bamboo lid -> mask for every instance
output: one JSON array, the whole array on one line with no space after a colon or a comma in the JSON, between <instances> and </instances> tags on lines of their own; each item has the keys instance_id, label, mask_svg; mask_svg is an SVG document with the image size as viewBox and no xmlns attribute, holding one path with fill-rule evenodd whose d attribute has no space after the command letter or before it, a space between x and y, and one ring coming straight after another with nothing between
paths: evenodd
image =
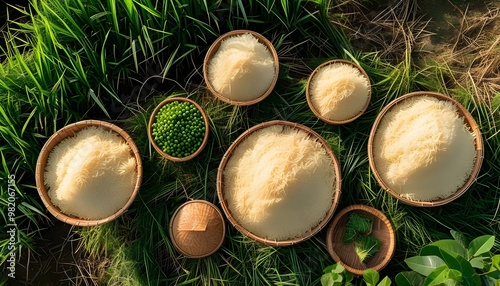
<instances>
[{"instance_id":1,"label":"bamboo lid","mask_svg":"<svg viewBox=\"0 0 500 286\"><path fill-rule=\"evenodd\" d=\"M206 201L200 200L194 200L185 203L178 208L172 217L170 223L170 237L176 249L181 253L192 258L199 258L209 256L218 250L224 241L225 233L225 223L222 214L216 206Z\"/></svg>"}]
</instances>

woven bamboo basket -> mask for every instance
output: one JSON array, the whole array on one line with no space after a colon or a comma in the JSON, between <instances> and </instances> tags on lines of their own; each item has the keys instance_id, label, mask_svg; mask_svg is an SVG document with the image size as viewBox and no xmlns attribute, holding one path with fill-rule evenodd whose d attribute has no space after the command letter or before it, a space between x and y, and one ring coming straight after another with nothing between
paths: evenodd
<instances>
[{"instance_id":1,"label":"woven bamboo basket","mask_svg":"<svg viewBox=\"0 0 500 286\"><path fill-rule=\"evenodd\" d=\"M223 210L231 224L239 231L246 236L260 243L271 246L281 247L294 245L310 238L322 229L328 222L333 215L338 204L341 194L341 170L339 162L328 144L318 133L303 125L291 122L279 120L275 120L259 124L247 130L237 138L225 153L218 168L217 181L217 194ZM274 125L280 125L298 129L307 133L311 138L320 142L331 159L334 165L336 178L334 188L335 194L331 206L322 221L315 227L300 237L286 240L271 240L257 235L251 232L241 225L239 221L232 215L225 198L224 183L224 169L232 154L239 144L247 138L251 134L256 131Z\"/></svg>"},{"instance_id":2,"label":"woven bamboo basket","mask_svg":"<svg viewBox=\"0 0 500 286\"><path fill-rule=\"evenodd\" d=\"M369 76L362 67L355 63L347 60L335 59L326 62L318 66L311 74L308 79L306 90L306 96L307 102L312 112L321 120L327 123L332 124L345 124L353 121L361 116L365 112L369 105L371 98L372 89ZM314 106L311 99L311 95L310 88L312 80L317 73L323 68L333 64L345 64L350 65L354 67L360 71L363 76L367 79L369 84L368 89L369 91L367 100L363 107L355 116L341 120L334 120L326 117L320 114L319 112Z\"/></svg>"},{"instance_id":3,"label":"woven bamboo basket","mask_svg":"<svg viewBox=\"0 0 500 286\"><path fill-rule=\"evenodd\" d=\"M156 107L150 117L148 125L147 130L149 141L157 152L163 157L169 160L176 162L183 162L188 161L200 154L205 147L207 143L209 134L209 127L208 118L205 112L199 104L192 100L187 98L181 97L172 97L164 100ZM163 151L156 143L153 138L152 131L152 126L156 119L156 116L159 111L164 105L174 101L180 101L189 102L195 106L200 112L202 114L205 125L205 132L203 141L199 148L195 152L188 156L182 157L175 157L168 154Z\"/></svg>"},{"instance_id":4,"label":"woven bamboo basket","mask_svg":"<svg viewBox=\"0 0 500 286\"><path fill-rule=\"evenodd\" d=\"M365 205L352 205L343 209L336 215L331 223L328 227L326 237L326 244L328 251L334 260L340 263L348 271L356 275L362 275L365 270L369 268L379 271L385 267L392 258L395 250L395 233L391 223L383 213L376 209ZM381 243L379 250L373 257L362 263L356 253L352 244L344 244L343 238L349 217L352 213L358 213L362 215L373 217L372 229L370 235L378 239Z\"/></svg>"},{"instance_id":5,"label":"woven bamboo basket","mask_svg":"<svg viewBox=\"0 0 500 286\"><path fill-rule=\"evenodd\" d=\"M113 220L125 213L134 200L139 190L142 181L143 173L142 161L138 150L132 138L121 128L113 124L104 121L96 120L84 120L66 126L59 130L49 138L43 147L37 161L35 178L38 192L44 204L50 213L59 220L71 225L80 226L94 226L103 224ZM89 220L80 218L65 214L51 202L44 180L45 167L47 163L48 157L53 148L66 138L74 136L78 132L83 129L91 126L100 127L114 132L121 136L130 147L137 162L137 176L135 186L131 196L125 205L112 215L108 217L97 220Z\"/></svg>"},{"instance_id":6,"label":"woven bamboo basket","mask_svg":"<svg viewBox=\"0 0 500 286\"><path fill-rule=\"evenodd\" d=\"M213 204L203 200L193 200L185 203L179 207L173 215L170 221L170 237L173 244L178 251L188 257L195 258L199 258L208 256L216 252L222 246L225 236L225 223L222 214L218 208Z\"/></svg>"},{"instance_id":7,"label":"woven bamboo basket","mask_svg":"<svg viewBox=\"0 0 500 286\"><path fill-rule=\"evenodd\" d=\"M265 99L273 90L278 78L279 70L279 62L278 55L274 47L270 41L262 35L254 31L248 30L235 30L224 34L217 38L214 42L210 47L205 57L203 65L203 73L205 81L207 87L214 96L223 101L232 105L242 106L246 106L255 104ZM257 38L260 43L264 44L271 53L273 57L275 70L273 81L269 87L266 92L259 97L255 99L247 101L238 101L230 99L225 96L216 90L208 79L208 67L209 63L214 56L217 52L223 40L235 36L248 33L252 35Z\"/></svg>"},{"instance_id":8,"label":"woven bamboo basket","mask_svg":"<svg viewBox=\"0 0 500 286\"><path fill-rule=\"evenodd\" d=\"M484 146L481 132L477 124L474 119L464 106L455 100L443 94L432 92L421 91L417 92L413 92L402 96L394 100L384 107L377 117L372 127L369 138L368 145L368 154L370 167L376 179L383 189L387 191L390 195L404 203L412 206L423 207L434 207L444 205L458 198L466 192L469 187L473 184L479 174L484 156ZM430 201L421 201L411 200L401 196L387 185L382 178L378 171L374 161L373 146L375 134L380 123L385 114L393 107L399 103L411 97L415 97L416 96L430 96L442 100L452 102L455 106L460 116L463 118L464 122L471 132L475 133L475 141L476 159L471 174L462 187L461 187L452 195L446 198Z\"/></svg>"}]
</instances>

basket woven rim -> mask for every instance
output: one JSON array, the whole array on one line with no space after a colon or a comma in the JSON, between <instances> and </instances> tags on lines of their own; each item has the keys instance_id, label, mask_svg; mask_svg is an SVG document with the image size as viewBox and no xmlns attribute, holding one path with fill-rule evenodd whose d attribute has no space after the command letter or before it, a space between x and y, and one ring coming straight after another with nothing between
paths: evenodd
<instances>
[{"instance_id":1,"label":"basket woven rim","mask_svg":"<svg viewBox=\"0 0 500 286\"><path fill-rule=\"evenodd\" d=\"M309 107L316 117L325 122L329 124L344 124L349 123L355 120L361 116L367 109L369 105L371 100L372 88L369 76L366 72L361 66L354 62L346 60L340 59L334 59L323 63L318 66L310 75L307 82L306 89L306 99ZM336 120L330 119L321 115L316 109L313 104L311 98L310 88L312 81L314 77L321 69L325 67L334 64L347 64L352 66L358 69L361 73L368 81L368 96L366 101L362 109L354 116L350 118L343 120Z\"/></svg>"},{"instance_id":2,"label":"basket woven rim","mask_svg":"<svg viewBox=\"0 0 500 286\"><path fill-rule=\"evenodd\" d=\"M278 247L290 246L306 240L313 236L326 226L326 225L333 215L339 202L341 194L341 180L342 182L340 164L338 160L328 144L320 135L313 130L301 124L282 120L274 120L258 124L243 132L231 145L225 153L218 168L217 179L217 194L224 213L232 225L239 231L246 236L256 241L266 245ZM332 204L326 215L320 223L301 237L285 240L270 240L256 235L244 228L231 214L224 196L224 189L223 187L224 177L223 173L226 165L233 152L241 142L245 140L247 136L256 131L274 125L281 125L298 129L307 133L308 135L321 143L332 160L334 166L336 178L335 185L335 192Z\"/></svg>"},{"instance_id":3,"label":"basket woven rim","mask_svg":"<svg viewBox=\"0 0 500 286\"><path fill-rule=\"evenodd\" d=\"M149 120L147 130L148 137L149 141L155 150L163 157L168 160L176 162L183 162L188 161L192 159L201 153L205 147L207 143L209 134L209 125L208 118L206 113L200 105L194 101L188 98L182 97L171 97L164 100L158 104L152 113ZM155 121L157 114L162 107L167 104L175 101L181 101L188 102L194 105L202 115L204 121L205 127L205 132L202 144L200 146L196 151L188 156L182 157L176 157L172 156L165 152L158 146L153 138L152 131L152 126Z\"/></svg>"},{"instance_id":4,"label":"basket woven rim","mask_svg":"<svg viewBox=\"0 0 500 286\"><path fill-rule=\"evenodd\" d=\"M212 255L214 253L221 247L225 239L226 231L226 226L223 214L217 206L205 200L191 200L186 202L179 206L172 216L170 220L169 226L169 230L170 238L174 246L179 252L188 257L193 258L200 258ZM201 255L194 255L187 252L179 246L175 237L173 227L174 220L178 214L183 208L190 204L205 204L209 206L215 210L219 217L222 224L222 230L221 239L218 245L211 251Z\"/></svg>"},{"instance_id":5,"label":"basket woven rim","mask_svg":"<svg viewBox=\"0 0 500 286\"><path fill-rule=\"evenodd\" d=\"M37 160L35 175L37 190L40 197L43 203L48 210L54 217L63 222L71 225L80 226L95 226L103 224L113 220L124 214L133 202L138 193L142 181L143 173L143 169L141 157L138 149L130 135L121 128L111 123L99 120L94 120L90 119L77 122L67 125L56 132L47 140L42 149ZM111 130L121 136L126 142L131 149L137 164L137 177L133 192L126 204L113 214L105 218L94 220L83 219L70 215L64 213L51 202L44 180L44 171L49 155L52 150L51 145L55 146L60 143L63 139L73 136L77 132L89 126L101 127L107 130Z\"/></svg>"},{"instance_id":6,"label":"basket woven rim","mask_svg":"<svg viewBox=\"0 0 500 286\"><path fill-rule=\"evenodd\" d=\"M255 104L263 100L268 97L274 88L276 84L278 78L279 70L279 59L276 50L271 42L265 37L261 34L257 32L250 30L240 29L242 30L234 30L226 33L218 37L213 43L208 50L205 56L203 64L203 74L205 82L207 87L213 95L224 102L232 105L241 106L246 106ZM218 50L220 46L222 41L230 37L248 33L252 35L257 38L259 42L265 45L273 57L274 63L274 68L275 74L270 86L264 94L255 99L247 101L238 101L230 99L226 97L222 94L216 91L211 83L208 78L208 64L212 58Z\"/></svg>"},{"instance_id":7,"label":"basket woven rim","mask_svg":"<svg viewBox=\"0 0 500 286\"><path fill-rule=\"evenodd\" d=\"M435 92L421 91L408 93L392 101L386 106L382 110L378 115L373 125L369 136L368 145L368 155L370 168L381 187L393 197L408 205L420 207L434 207L444 205L458 198L466 192L469 187L473 184L479 174L484 156L484 145L481 132L475 120L465 107L452 98L443 94ZM411 97L415 97L416 96L427 96L434 97L438 99L448 101L454 104L460 116L462 116L465 123L475 135L475 141L476 159L471 174L462 187L457 190L454 194L446 198L430 201L419 201L411 200L401 196L395 191L390 188L384 181L377 170L374 160L373 149L373 142L378 126L386 113L393 107L399 103Z\"/></svg>"},{"instance_id":8,"label":"basket woven rim","mask_svg":"<svg viewBox=\"0 0 500 286\"><path fill-rule=\"evenodd\" d=\"M368 213L383 222L387 227L389 231L389 241L384 241L387 245L387 253L384 254L383 259L373 266L368 267L380 272L390 261L394 255L396 239L394 229L391 223L385 215L379 210L369 206L360 204L349 206L341 210L334 218L328 227L326 237L326 243L327 249L332 258L343 266L348 271L356 275L363 275L364 269L355 268L347 264L343 261L335 250L333 238L340 220L350 213L355 212Z\"/></svg>"}]
</instances>

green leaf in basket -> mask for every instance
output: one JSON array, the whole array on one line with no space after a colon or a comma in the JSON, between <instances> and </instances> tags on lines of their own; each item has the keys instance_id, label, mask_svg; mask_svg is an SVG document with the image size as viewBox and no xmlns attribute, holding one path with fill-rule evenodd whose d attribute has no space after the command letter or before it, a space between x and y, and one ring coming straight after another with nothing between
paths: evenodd
<instances>
[{"instance_id":1,"label":"green leaf in basket","mask_svg":"<svg viewBox=\"0 0 500 286\"><path fill-rule=\"evenodd\" d=\"M495 237L491 235L485 235L476 238L470 242L468 250L469 256L470 258L478 256L485 253L489 252L494 245L495 239Z\"/></svg>"},{"instance_id":2,"label":"green leaf in basket","mask_svg":"<svg viewBox=\"0 0 500 286\"><path fill-rule=\"evenodd\" d=\"M357 233L355 229L351 228L346 228L343 237L343 241L345 244L349 244L353 242L355 240Z\"/></svg>"},{"instance_id":3,"label":"green leaf in basket","mask_svg":"<svg viewBox=\"0 0 500 286\"><path fill-rule=\"evenodd\" d=\"M374 218L369 216L360 214L355 212L353 212L349 217L349 219L346 225L346 233L348 229L352 229L356 231L358 233L364 234L368 234L370 232L372 225L373 219Z\"/></svg>"},{"instance_id":4,"label":"green leaf in basket","mask_svg":"<svg viewBox=\"0 0 500 286\"><path fill-rule=\"evenodd\" d=\"M353 243L354 247L356 253L360 259L361 262L363 262L370 258L375 254L377 253L380 247L380 241L376 238L372 236L358 236L355 242Z\"/></svg>"}]
</instances>

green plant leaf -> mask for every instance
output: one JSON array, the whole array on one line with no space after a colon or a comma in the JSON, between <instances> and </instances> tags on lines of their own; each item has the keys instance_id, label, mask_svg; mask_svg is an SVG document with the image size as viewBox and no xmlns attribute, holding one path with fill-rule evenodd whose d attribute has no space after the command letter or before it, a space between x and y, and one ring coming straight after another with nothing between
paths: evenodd
<instances>
[{"instance_id":1,"label":"green plant leaf","mask_svg":"<svg viewBox=\"0 0 500 286\"><path fill-rule=\"evenodd\" d=\"M354 279L354 275L351 273L347 271L346 271L342 274L344 275L344 279L345 283L349 283L350 282Z\"/></svg>"},{"instance_id":2,"label":"green plant leaf","mask_svg":"<svg viewBox=\"0 0 500 286\"><path fill-rule=\"evenodd\" d=\"M343 278L341 274L337 273L333 273L331 272L323 275L322 274L321 281L321 285L324 286L331 286L342 285Z\"/></svg>"},{"instance_id":3,"label":"green plant leaf","mask_svg":"<svg viewBox=\"0 0 500 286\"><path fill-rule=\"evenodd\" d=\"M454 253L459 255L467 259L467 249L458 242L459 241L448 239L443 239L445 240L440 240L430 244L431 245L439 247L441 249L445 250L450 253Z\"/></svg>"},{"instance_id":4,"label":"green plant leaf","mask_svg":"<svg viewBox=\"0 0 500 286\"><path fill-rule=\"evenodd\" d=\"M325 273L341 273L345 271L345 269L340 263L336 263L327 267L322 271Z\"/></svg>"},{"instance_id":5,"label":"green plant leaf","mask_svg":"<svg viewBox=\"0 0 500 286\"><path fill-rule=\"evenodd\" d=\"M459 285L462 280L462 274L459 270L451 269L447 265L443 265L438 267L432 272L428 275L423 284L427 286L438 285Z\"/></svg>"},{"instance_id":6,"label":"green plant leaf","mask_svg":"<svg viewBox=\"0 0 500 286\"><path fill-rule=\"evenodd\" d=\"M387 276L383 278L377 285L378 286L390 286L392 283L391 279Z\"/></svg>"},{"instance_id":7,"label":"green plant leaf","mask_svg":"<svg viewBox=\"0 0 500 286\"><path fill-rule=\"evenodd\" d=\"M445 264L445 263L441 258L437 256L430 255L428 256L416 256L405 259L405 263L414 271L425 276L427 276L436 268Z\"/></svg>"},{"instance_id":8,"label":"green plant leaf","mask_svg":"<svg viewBox=\"0 0 500 286\"><path fill-rule=\"evenodd\" d=\"M500 270L500 255L495 255L491 258L492 262L492 266L498 270Z\"/></svg>"},{"instance_id":9,"label":"green plant leaf","mask_svg":"<svg viewBox=\"0 0 500 286\"><path fill-rule=\"evenodd\" d=\"M472 266L470 262L463 257L457 254L451 253L443 249L439 249L440 253L439 257L441 257L446 264L451 269L459 270L462 274L463 280L463 285L479 285L481 282L481 280ZM435 245L430 247L436 247Z\"/></svg>"},{"instance_id":10,"label":"green plant leaf","mask_svg":"<svg viewBox=\"0 0 500 286\"><path fill-rule=\"evenodd\" d=\"M458 254L452 253L445 250L434 245L428 245L421 250L421 254L422 253L430 255L431 254L437 256L442 259L447 266L451 269L457 270L461 272L464 281L464 285L476 285L480 284L480 278L476 273L470 262L463 257Z\"/></svg>"},{"instance_id":11,"label":"green plant leaf","mask_svg":"<svg viewBox=\"0 0 500 286\"><path fill-rule=\"evenodd\" d=\"M418 273L414 271L404 271L406 272L401 272L396 275L395 280L396 284L399 286L422 286L424 279L425 281L425 277Z\"/></svg>"},{"instance_id":12,"label":"green plant leaf","mask_svg":"<svg viewBox=\"0 0 500 286\"><path fill-rule=\"evenodd\" d=\"M496 280L500 280L500 270L495 270L497 271L493 271L486 274L486 276L490 277L491 278Z\"/></svg>"},{"instance_id":13,"label":"green plant leaf","mask_svg":"<svg viewBox=\"0 0 500 286\"><path fill-rule=\"evenodd\" d=\"M475 257L470 260L470 265L471 263L472 267L479 269L484 269L485 267L485 265L484 260L487 258L483 257Z\"/></svg>"},{"instance_id":14,"label":"green plant leaf","mask_svg":"<svg viewBox=\"0 0 500 286\"><path fill-rule=\"evenodd\" d=\"M376 286L379 280L379 273L376 271L372 269L366 269L363 273L363 279L366 283L369 286Z\"/></svg>"},{"instance_id":15,"label":"green plant leaf","mask_svg":"<svg viewBox=\"0 0 500 286\"><path fill-rule=\"evenodd\" d=\"M491 235L485 235L478 237L471 241L469 245L468 250L469 256L470 258L478 256L484 253L489 252L494 245L495 239L495 237Z\"/></svg>"},{"instance_id":16,"label":"green plant leaf","mask_svg":"<svg viewBox=\"0 0 500 286\"><path fill-rule=\"evenodd\" d=\"M468 241L462 232L457 231L453 230L450 231L450 232L454 240L456 241L465 248L467 247L469 243Z\"/></svg>"}]
</instances>

